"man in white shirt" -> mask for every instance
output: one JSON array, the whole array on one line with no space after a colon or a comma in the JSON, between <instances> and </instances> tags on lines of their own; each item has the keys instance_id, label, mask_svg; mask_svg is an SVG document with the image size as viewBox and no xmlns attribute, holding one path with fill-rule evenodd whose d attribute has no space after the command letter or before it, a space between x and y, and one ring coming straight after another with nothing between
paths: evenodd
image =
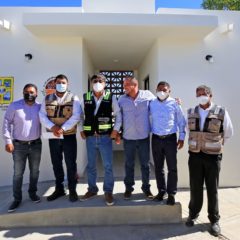
<instances>
[{"instance_id":1,"label":"man in white shirt","mask_svg":"<svg viewBox=\"0 0 240 240\"><path fill-rule=\"evenodd\" d=\"M199 104L199 105L194 108L188 110L189 146L189 158L190 188L191 196L189 206L189 216L187 220L186 225L190 227L194 225L194 222L198 216L201 210L203 202L203 186L205 181L208 200L208 217L211 224L210 233L217 237L221 231L219 224L220 214L219 216L218 199L218 189L219 175L222 157L222 149L224 144L233 134L233 127L228 113L225 108L212 103L212 92L210 88L204 85L200 85L196 90L196 94Z\"/></svg>"},{"instance_id":2,"label":"man in white shirt","mask_svg":"<svg viewBox=\"0 0 240 240\"><path fill-rule=\"evenodd\" d=\"M80 120L81 110L79 99L67 90L68 86L68 80L66 76L61 74L57 76L55 80L56 86L56 93L51 94L46 96L42 104L41 109L39 114L42 125L46 127L48 131L53 133L53 135L57 138L49 139L49 144L51 157L55 178L55 191L51 195L47 197L47 201L52 201L60 197L65 195L64 184L63 186L64 178L63 162L63 153L67 169L67 174L69 194L69 200L73 202L78 200L78 196L76 191L77 177L77 166L76 162L77 154L77 143L76 136L77 124Z\"/></svg>"}]
</instances>

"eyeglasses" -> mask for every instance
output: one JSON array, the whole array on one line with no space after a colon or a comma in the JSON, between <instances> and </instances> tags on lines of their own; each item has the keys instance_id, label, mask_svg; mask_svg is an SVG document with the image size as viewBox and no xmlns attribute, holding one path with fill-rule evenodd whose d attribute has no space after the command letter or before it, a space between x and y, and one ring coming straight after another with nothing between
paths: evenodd
<instances>
[{"instance_id":1,"label":"eyeglasses","mask_svg":"<svg viewBox=\"0 0 240 240\"><path fill-rule=\"evenodd\" d=\"M99 83L97 82L101 83L104 83L105 81L101 79L95 79L94 78L93 83Z\"/></svg>"}]
</instances>

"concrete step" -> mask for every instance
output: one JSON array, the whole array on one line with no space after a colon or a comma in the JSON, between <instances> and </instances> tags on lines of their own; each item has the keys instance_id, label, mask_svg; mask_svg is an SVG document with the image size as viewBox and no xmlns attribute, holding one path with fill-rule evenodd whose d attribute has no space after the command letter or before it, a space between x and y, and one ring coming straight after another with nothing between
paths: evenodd
<instances>
[{"instance_id":1,"label":"concrete step","mask_svg":"<svg viewBox=\"0 0 240 240\"><path fill-rule=\"evenodd\" d=\"M68 200L68 195L51 202L47 202L46 198L54 189L53 183L39 183L39 193L42 197L42 201L39 203L33 203L25 193L23 201L17 210L12 213L6 213L11 200L11 192L1 192L1 196L5 196L4 200L1 200L0 217L0 226L8 228L11 227L29 227L52 226L84 226L117 225L142 224L155 224L178 223L182 221L182 211L181 204L177 203L173 206L166 205L165 201L161 202L147 201L138 186L135 190L131 200L123 200L124 183L116 181L114 194L115 204L114 206L106 206L104 199L103 191L99 191L98 196L85 202L78 201L73 203ZM78 195L83 195L87 189L87 184L79 184L77 189ZM102 182L98 183L99 189L102 189Z\"/></svg>"}]
</instances>

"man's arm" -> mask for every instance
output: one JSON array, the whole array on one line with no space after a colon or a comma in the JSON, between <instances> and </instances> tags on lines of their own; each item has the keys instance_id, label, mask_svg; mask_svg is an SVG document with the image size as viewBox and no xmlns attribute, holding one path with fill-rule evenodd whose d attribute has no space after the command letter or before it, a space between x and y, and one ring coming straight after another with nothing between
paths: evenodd
<instances>
[{"instance_id":1,"label":"man's arm","mask_svg":"<svg viewBox=\"0 0 240 240\"><path fill-rule=\"evenodd\" d=\"M186 133L186 119L185 119L183 111L180 105L179 106L177 102L176 105L177 113L176 111L177 120L177 124L179 132L179 137L177 145L178 145L178 149L181 149L183 147L184 143L184 141Z\"/></svg>"},{"instance_id":2,"label":"man's arm","mask_svg":"<svg viewBox=\"0 0 240 240\"><path fill-rule=\"evenodd\" d=\"M223 122L224 138L224 143L225 145L226 141L233 136L233 126L229 115L227 111L225 110L224 120Z\"/></svg>"}]
</instances>

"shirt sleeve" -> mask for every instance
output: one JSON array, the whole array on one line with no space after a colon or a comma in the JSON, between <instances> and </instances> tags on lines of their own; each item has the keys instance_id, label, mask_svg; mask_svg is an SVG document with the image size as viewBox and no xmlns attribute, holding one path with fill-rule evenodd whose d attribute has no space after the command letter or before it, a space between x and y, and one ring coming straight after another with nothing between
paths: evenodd
<instances>
[{"instance_id":1,"label":"shirt sleeve","mask_svg":"<svg viewBox=\"0 0 240 240\"><path fill-rule=\"evenodd\" d=\"M79 124L78 125L79 131L82 132L83 131L84 117L84 100L83 98L80 102L81 111Z\"/></svg>"},{"instance_id":2,"label":"shirt sleeve","mask_svg":"<svg viewBox=\"0 0 240 240\"><path fill-rule=\"evenodd\" d=\"M10 104L6 111L4 118L2 130L3 136L3 138L5 142L5 144L12 144L12 126L14 118L15 111L14 106L13 104Z\"/></svg>"},{"instance_id":3,"label":"shirt sleeve","mask_svg":"<svg viewBox=\"0 0 240 240\"><path fill-rule=\"evenodd\" d=\"M44 99L41 105L40 111L39 112L39 116L41 124L45 127L50 130L55 124L51 121L49 119L47 116L46 108L45 99Z\"/></svg>"},{"instance_id":4,"label":"shirt sleeve","mask_svg":"<svg viewBox=\"0 0 240 240\"><path fill-rule=\"evenodd\" d=\"M186 133L186 120L181 106L176 103L177 113L177 122L179 133L179 140L183 140L184 141Z\"/></svg>"},{"instance_id":5,"label":"shirt sleeve","mask_svg":"<svg viewBox=\"0 0 240 240\"><path fill-rule=\"evenodd\" d=\"M112 102L113 114L115 117L115 122L114 127L113 129L119 132L122 124L122 116L120 108L117 100L115 96L112 96Z\"/></svg>"},{"instance_id":6,"label":"shirt sleeve","mask_svg":"<svg viewBox=\"0 0 240 240\"><path fill-rule=\"evenodd\" d=\"M72 116L60 127L65 131L70 130L72 128L76 125L77 125L80 120L80 116L82 111L82 107L81 109L79 98L76 96L74 96L73 108L73 112Z\"/></svg>"},{"instance_id":7,"label":"shirt sleeve","mask_svg":"<svg viewBox=\"0 0 240 240\"><path fill-rule=\"evenodd\" d=\"M224 143L225 145L226 141L233 136L233 126L229 115L227 111L225 110L224 120L223 122L224 138Z\"/></svg>"}]
</instances>

